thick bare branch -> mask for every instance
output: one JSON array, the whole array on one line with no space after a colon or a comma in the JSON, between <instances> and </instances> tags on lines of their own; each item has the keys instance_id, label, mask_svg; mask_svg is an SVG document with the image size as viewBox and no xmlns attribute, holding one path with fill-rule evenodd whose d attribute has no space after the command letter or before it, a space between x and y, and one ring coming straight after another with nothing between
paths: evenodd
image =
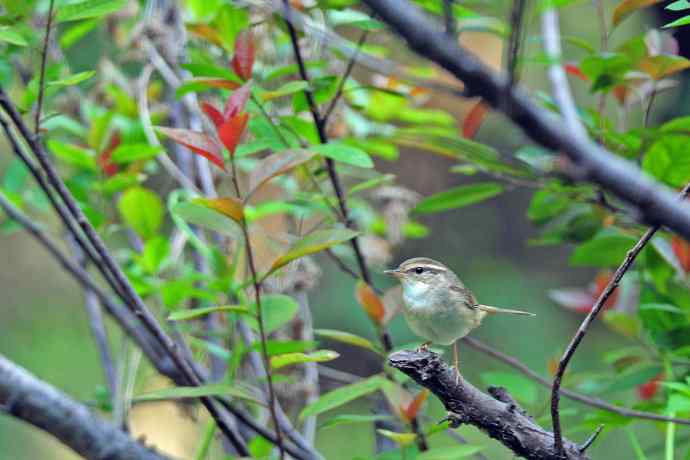
<instances>
[{"instance_id":1,"label":"thick bare branch","mask_svg":"<svg viewBox=\"0 0 690 460\"><path fill-rule=\"evenodd\" d=\"M406 39L411 49L446 69L463 82L470 93L480 96L490 105L501 111L523 129L526 134L536 142L547 148L565 153L576 166L571 172L574 179L590 181L599 184L636 208L647 223L664 225L690 239L690 205L678 203L670 191L645 176L637 166L611 153L588 139L574 135L561 120L533 102L527 93L516 86L507 91L508 79L490 70L468 51L451 40L414 6L408 0L365 0L366 4L385 22Z\"/></svg>"},{"instance_id":2,"label":"thick bare branch","mask_svg":"<svg viewBox=\"0 0 690 460\"><path fill-rule=\"evenodd\" d=\"M543 429L516 404L503 389L494 387L489 389L491 394L485 394L461 377L456 380L456 372L435 353L427 351L410 351L402 350L389 356L390 364L408 375L419 384L427 388L437 396L449 412L449 419L455 424L469 424L475 426L513 451L516 455L532 460L552 460L558 458L554 445L553 433ZM571 441L564 440L565 447L569 460L585 460L589 458L582 452L580 447Z\"/></svg>"},{"instance_id":3,"label":"thick bare branch","mask_svg":"<svg viewBox=\"0 0 690 460\"><path fill-rule=\"evenodd\" d=\"M49 384L38 379L0 354L0 401L3 411L36 427L52 435L83 457L96 460L162 460L168 458L152 449L143 446L113 425L94 414L89 408L73 400L68 396Z\"/></svg>"}]
</instances>

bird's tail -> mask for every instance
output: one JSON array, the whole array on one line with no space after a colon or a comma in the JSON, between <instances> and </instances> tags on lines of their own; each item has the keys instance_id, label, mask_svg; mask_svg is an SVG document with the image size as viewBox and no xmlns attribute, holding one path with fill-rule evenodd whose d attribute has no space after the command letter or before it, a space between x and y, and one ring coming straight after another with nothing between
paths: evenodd
<instances>
[{"instance_id":1,"label":"bird's tail","mask_svg":"<svg viewBox=\"0 0 690 460\"><path fill-rule=\"evenodd\" d=\"M519 315L528 316L537 316L533 313L519 310L498 308L491 306L485 305L477 305L478 309L487 313L488 314L494 314L503 313Z\"/></svg>"}]
</instances>

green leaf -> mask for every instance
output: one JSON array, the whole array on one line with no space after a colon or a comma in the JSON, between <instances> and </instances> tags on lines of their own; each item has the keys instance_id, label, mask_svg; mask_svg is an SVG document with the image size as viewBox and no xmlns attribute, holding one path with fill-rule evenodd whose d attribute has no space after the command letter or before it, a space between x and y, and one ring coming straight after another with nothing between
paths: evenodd
<instances>
[{"instance_id":1,"label":"green leaf","mask_svg":"<svg viewBox=\"0 0 690 460\"><path fill-rule=\"evenodd\" d=\"M145 239L155 236L163 222L164 210L162 202L159 196L151 190L141 187L132 187L123 193L118 204L118 208L123 219L135 232Z\"/></svg>"},{"instance_id":2,"label":"green leaf","mask_svg":"<svg viewBox=\"0 0 690 460\"><path fill-rule=\"evenodd\" d=\"M367 153L358 148L338 142L331 142L331 143L315 145L310 147L310 150L336 161L355 166L365 168L373 168L373 162Z\"/></svg>"},{"instance_id":3,"label":"green leaf","mask_svg":"<svg viewBox=\"0 0 690 460\"><path fill-rule=\"evenodd\" d=\"M494 372L485 372L481 374L481 379L486 385L499 386L504 387L515 397L520 401L530 405L536 403L538 398L538 392L536 384L532 381L524 377L514 373L496 371Z\"/></svg>"},{"instance_id":4,"label":"green leaf","mask_svg":"<svg viewBox=\"0 0 690 460\"><path fill-rule=\"evenodd\" d=\"M397 432L389 430L383 429L377 429L376 432L381 435L393 441L401 446L407 446L413 443L417 436L414 432Z\"/></svg>"},{"instance_id":5,"label":"green leaf","mask_svg":"<svg viewBox=\"0 0 690 460\"><path fill-rule=\"evenodd\" d=\"M367 349L377 353L379 352L374 344L369 340L354 334L348 332L329 329L317 329L313 331L316 336L343 343Z\"/></svg>"},{"instance_id":6,"label":"green leaf","mask_svg":"<svg viewBox=\"0 0 690 460\"><path fill-rule=\"evenodd\" d=\"M90 19L92 20L83 21L75 24L62 32L59 39L60 46L64 49L68 49L99 25L101 21L97 19Z\"/></svg>"},{"instance_id":7,"label":"green leaf","mask_svg":"<svg viewBox=\"0 0 690 460\"><path fill-rule=\"evenodd\" d=\"M154 158L162 151L161 147L144 144L128 144L118 146L112 153L111 161L115 163L126 163Z\"/></svg>"},{"instance_id":8,"label":"green leaf","mask_svg":"<svg viewBox=\"0 0 690 460\"><path fill-rule=\"evenodd\" d=\"M571 265L580 266L611 267L619 265L624 259L628 251L636 243L636 239L630 236L618 234L607 234L598 236L577 246L571 256L570 261Z\"/></svg>"},{"instance_id":9,"label":"green leaf","mask_svg":"<svg viewBox=\"0 0 690 460\"><path fill-rule=\"evenodd\" d=\"M170 253L170 244L167 238L161 237L156 237L146 241L143 251L139 260L143 269L150 274L157 274L160 270L163 264L163 263Z\"/></svg>"},{"instance_id":10,"label":"green leaf","mask_svg":"<svg viewBox=\"0 0 690 460\"><path fill-rule=\"evenodd\" d=\"M290 353L302 353L312 351L318 344L318 342L310 340L266 340L266 346L268 355L271 356L280 355ZM258 352L261 352L262 346L260 340L252 344L252 349Z\"/></svg>"},{"instance_id":11,"label":"green leaf","mask_svg":"<svg viewBox=\"0 0 690 460\"><path fill-rule=\"evenodd\" d=\"M483 449L483 447L473 445L466 444L462 445L455 445L451 447L443 447L433 448L423 452L421 452L417 455L416 460L454 460L464 458L466 458L475 454Z\"/></svg>"},{"instance_id":12,"label":"green leaf","mask_svg":"<svg viewBox=\"0 0 690 460\"><path fill-rule=\"evenodd\" d=\"M298 352L281 354L270 357L270 364L272 369L278 369L289 365L313 362L325 362L335 360L340 356L337 352L330 350L318 350L313 352L307 353Z\"/></svg>"},{"instance_id":13,"label":"green leaf","mask_svg":"<svg viewBox=\"0 0 690 460\"><path fill-rule=\"evenodd\" d=\"M690 24L690 15L687 15L680 18L664 25L662 28L668 28L684 26Z\"/></svg>"},{"instance_id":14,"label":"green leaf","mask_svg":"<svg viewBox=\"0 0 690 460\"><path fill-rule=\"evenodd\" d=\"M623 372L615 376L611 383L602 392L616 392L625 391L647 382L657 377L663 370L661 366L653 364L640 364L642 365L631 366Z\"/></svg>"},{"instance_id":15,"label":"green leaf","mask_svg":"<svg viewBox=\"0 0 690 460\"><path fill-rule=\"evenodd\" d=\"M527 213L528 218L539 225L544 223L559 215L569 207L570 201L565 195L552 192L548 190L540 190L535 192L530 203Z\"/></svg>"},{"instance_id":16,"label":"green leaf","mask_svg":"<svg viewBox=\"0 0 690 460\"><path fill-rule=\"evenodd\" d=\"M690 2L687 1L689 0L676 0L670 4L665 7L666 10L676 11L687 10L685 9L690 9Z\"/></svg>"},{"instance_id":17,"label":"green leaf","mask_svg":"<svg viewBox=\"0 0 690 460\"><path fill-rule=\"evenodd\" d=\"M126 5L127 0L86 0L81 2L61 5L58 9L56 19L58 23L77 20L104 16L119 10Z\"/></svg>"},{"instance_id":18,"label":"green leaf","mask_svg":"<svg viewBox=\"0 0 690 460\"><path fill-rule=\"evenodd\" d=\"M331 418L319 426L319 429L323 429L334 426L344 424L369 423L380 421L390 421L395 419L391 416L387 415L354 415L344 414L346 415L341 415Z\"/></svg>"},{"instance_id":19,"label":"green leaf","mask_svg":"<svg viewBox=\"0 0 690 460\"><path fill-rule=\"evenodd\" d=\"M29 44L20 33L13 28L8 26L0 27L0 40L14 45L21 46L26 46Z\"/></svg>"},{"instance_id":20,"label":"green leaf","mask_svg":"<svg viewBox=\"0 0 690 460\"><path fill-rule=\"evenodd\" d=\"M224 305L222 306L215 306L191 309L178 310L172 313L168 316L168 320L173 321L196 319L213 313L222 312L228 312L242 314L249 314L250 312L247 307L240 305Z\"/></svg>"},{"instance_id":21,"label":"green leaf","mask_svg":"<svg viewBox=\"0 0 690 460\"><path fill-rule=\"evenodd\" d=\"M307 417L313 416L341 406L356 399L379 390L388 383L385 378L379 375L374 376L361 381L338 388L320 396L318 400L307 406L300 413L299 418L302 420Z\"/></svg>"},{"instance_id":22,"label":"green leaf","mask_svg":"<svg viewBox=\"0 0 690 460\"><path fill-rule=\"evenodd\" d=\"M261 303L263 320L265 333L269 334L285 325L293 319L299 309L299 305L292 297L281 294L271 294L261 296ZM250 307L250 312L253 312L254 316L246 318L247 322L255 331L259 331L258 323L255 317L257 313L257 309L256 302L253 302Z\"/></svg>"},{"instance_id":23,"label":"green leaf","mask_svg":"<svg viewBox=\"0 0 690 460\"><path fill-rule=\"evenodd\" d=\"M240 241L242 237L241 229L238 224L228 217L202 205L191 202L181 202L173 206L171 210L173 215L187 222L216 232L223 235L229 236Z\"/></svg>"},{"instance_id":24,"label":"green leaf","mask_svg":"<svg viewBox=\"0 0 690 460\"><path fill-rule=\"evenodd\" d=\"M97 73L94 71L84 71L69 76L62 79L50 81L46 84L49 86L72 86L76 85L81 82L89 79Z\"/></svg>"},{"instance_id":25,"label":"green leaf","mask_svg":"<svg viewBox=\"0 0 690 460\"><path fill-rule=\"evenodd\" d=\"M260 98L264 101L269 101L284 96L293 94L297 92L306 90L309 86L309 84L302 80L297 81L291 81L283 85L275 90L267 91L260 94Z\"/></svg>"},{"instance_id":26,"label":"green leaf","mask_svg":"<svg viewBox=\"0 0 690 460\"><path fill-rule=\"evenodd\" d=\"M288 252L281 256L273 262L269 270L264 276L264 278L282 267L295 260L308 255L313 254L342 243L356 237L358 232L345 228L334 228L336 229L318 230L306 236L292 245Z\"/></svg>"},{"instance_id":27,"label":"green leaf","mask_svg":"<svg viewBox=\"0 0 690 460\"><path fill-rule=\"evenodd\" d=\"M52 140L47 141L48 148L59 159L70 165L93 171L97 170L96 160L92 151L82 148L72 144L67 144Z\"/></svg>"},{"instance_id":28,"label":"green leaf","mask_svg":"<svg viewBox=\"0 0 690 460\"><path fill-rule=\"evenodd\" d=\"M433 213L462 207L480 202L498 195L504 190L501 184L493 182L485 182L468 185L459 186L436 194L421 200L412 211L421 214Z\"/></svg>"},{"instance_id":29,"label":"green leaf","mask_svg":"<svg viewBox=\"0 0 690 460\"><path fill-rule=\"evenodd\" d=\"M690 157L687 153L687 136L677 135L666 135L654 143L647 152L644 157L642 165L644 171L650 174L657 179L675 187L681 187L690 180Z\"/></svg>"},{"instance_id":30,"label":"green leaf","mask_svg":"<svg viewBox=\"0 0 690 460\"><path fill-rule=\"evenodd\" d=\"M263 403L258 400L247 391L237 385L221 384L210 384L208 385L193 387L176 387L163 389L138 395L134 399L138 401L152 401L206 397L217 396L228 396L263 405Z\"/></svg>"}]
</instances>

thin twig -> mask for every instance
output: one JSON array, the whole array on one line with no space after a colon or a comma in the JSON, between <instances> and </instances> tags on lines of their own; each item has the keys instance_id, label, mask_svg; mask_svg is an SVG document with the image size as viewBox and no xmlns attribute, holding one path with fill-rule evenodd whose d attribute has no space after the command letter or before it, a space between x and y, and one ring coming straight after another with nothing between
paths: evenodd
<instances>
[{"instance_id":1,"label":"thin twig","mask_svg":"<svg viewBox=\"0 0 690 460\"><path fill-rule=\"evenodd\" d=\"M638 241L628 252L626 256L601 294L571 340L559 362L558 368L554 377L551 396L551 414L554 433L554 439L557 451L563 452L559 407L560 396L559 392L563 376L572 357L588 330L592 322L594 321L608 299L617 288L622 278L632 265L638 255L661 227L660 225L654 225L647 230ZM680 194L680 199L685 199L690 191L690 183L685 186Z\"/></svg>"},{"instance_id":2,"label":"thin twig","mask_svg":"<svg viewBox=\"0 0 690 460\"><path fill-rule=\"evenodd\" d=\"M517 71L518 67L518 58L522 41L523 25L524 12L526 4L526 0L514 0L511 12L510 25L511 23L511 31L507 50L506 69L508 76L508 88L511 88L520 79Z\"/></svg>"},{"instance_id":3,"label":"thin twig","mask_svg":"<svg viewBox=\"0 0 690 460\"><path fill-rule=\"evenodd\" d=\"M242 218L239 223L242 231L250 274L255 296L256 310L256 318L259 328L261 352L267 382L269 401L269 409L274 426L279 454L281 460L285 458L285 450L282 431L277 412L277 397L275 391L271 369L270 359L267 346L267 336L265 328L263 312L261 301L261 282L259 278L255 263L252 245L246 220ZM232 182L237 198L242 200L242 195L239 184L235 159L235 155L231 155Z\"/></svg>"},{"instance_id":4,"label":"thin twig","mask_svg":"<svg viewBox=\"0 0 690 460\"><path fill-rule=\"evenodd\" d=\"M684 419L666 416L658 414L629 409L611 404L601 399L587 396L569 389L561 388L560 393L567 398L585 405L623 416L633 418L666 422L671 422L686 425L690 425L690 419ZM526 376L548 389L552 389L552 382L548 379L538 374L516 358L505 354L473 338L465 337L463 343L517 370Z\"/></svg>"},{"instance_id":5,"label":"thin twig","mask_svg":"<svg viewBox=\"0 0 690 460\"><path fill-rule=\"evenodd\" d=\"M454 0L443 0L443 9L445 26L445 30L446 34L450 37L455 37L457 33L456 28L456 23L455 18L453 12L453 6Z\"/></svg>"},{"instance_id":6,"label":"thin twig","mask_svg":"<svg viewBox=\"0 0 690 460\"><path fill-rule=\"evenodd\" d=\"M49 6L47 14L48 15L46 25L41 58L37 102L34 124L35 128L34 131L37 136L40 130L40 124L42 108L45 90L45 74L50 36L53 20L54 0L50 0Z\"/></svg>"},{"instance_id":7,"label":"thin twig","mask_svg":"<svg viewBox=\"0 0 690 460\"><path fill-rule=\"evenodd\" d=\"M329 105L324 112L322 119L323 124L327 125L329 119L338 102L342 96L345 85L353 70L360 52L368 36L368 31L366 30L362 32L359 38L354 52L349 59L345 71L341 77L338 87L334 96Z\"/></svg>"},{"instance_id":8,"label":"thin twig","mask_svg":"<svg viewBox=\"0 0 690 460\"><path fill-rule=\"evenodd\" d=\"M293 11L288 0L283 0L284 14L285 23L289 34L294 54L302 80L308 84L310 80L299 45L297 33L293 23ZM349 228L356 230L356 225L350 218L345 194L335 167L335 162L329 158L325 158L325 164L345 225ZM328 138L325 128L324 120L321 116L313 94L310 89L306 89L304 93L312 116L313 121L318 133L320 142L324 144L328 143ZM370 286L373 286L369 270L359 244L359 238L355 237L349 241L354 253L362 279ZM425 452L428 448L425 437L415 418L411 425L417 437L417 443L420 450ZM380 327L380 340L385 351L389 353L392 349L392 341L389 334L385 328Z\"/></svg>"}]
</instances>

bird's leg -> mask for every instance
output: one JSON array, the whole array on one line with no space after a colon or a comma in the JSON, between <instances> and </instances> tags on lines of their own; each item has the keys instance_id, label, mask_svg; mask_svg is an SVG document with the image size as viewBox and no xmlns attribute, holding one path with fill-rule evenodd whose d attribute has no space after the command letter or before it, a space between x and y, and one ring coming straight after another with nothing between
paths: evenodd
<instances>
[{"instance_id":1,"label":"bird's leg","mask_svg":"<svg viewBox=\"0 0 690 460\"><path fill-rule=\"evenodd\" d=\"M456 378L456 386L459 382L460 377L459 368L459 354L458 350L457 339L453 344L454 366L455 366Z\"/></svg>"},{"instance_id":2,"label":"bird's leg","mask_svg":"<svg viewBox=\"0 0 690 460\"><path fill-rule=\"evenodd\" d=\"M425 341L427 342L422 343L420 347L417 350L417 352L427 352L429 348L429 345L433 342L429 341Z\"/></svg>"}]
</instances>

